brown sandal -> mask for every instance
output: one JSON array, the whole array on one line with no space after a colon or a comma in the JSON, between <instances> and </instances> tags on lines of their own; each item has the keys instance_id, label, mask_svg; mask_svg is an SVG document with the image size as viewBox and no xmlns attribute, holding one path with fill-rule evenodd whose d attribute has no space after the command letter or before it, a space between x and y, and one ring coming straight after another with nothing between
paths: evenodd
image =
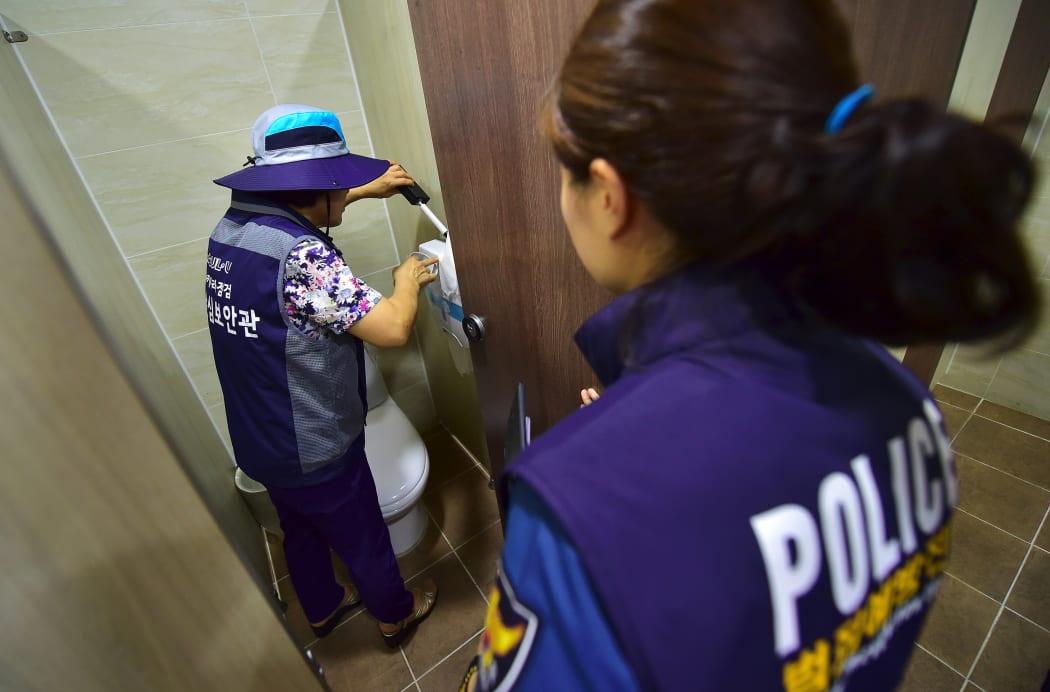
<instances>
[{"instance_id":1,"label":"brown sandal","mask_svg":"<svg viewBox=\"0 0 1050 692\"><path fill-rule=\"evenodd\" d=\"M316 625L310 622L310 626L315 635L319 638L325 637L333 631L343 620L345 615L361 604L361 598L355 586L346 586L344 600L322 624Z\"/></svg>"},{"instance_id":2,"label":"brown sandal","mask_svg":"<svg viewBox=\"0 0 1050 692\"><path fill-rule=\"evenodd\" d=\"M386 632L380 627L384 642L391 648L397 648L416 627L429 616L433 609L437 599L438 591L436 584L432 578L427 578L422 587L417 587L412 589L414 601L417 605L409 616L397 624L398 628L392 632ZM379 623L381 625L394 623Z\"/></svg>"}]
</instances>

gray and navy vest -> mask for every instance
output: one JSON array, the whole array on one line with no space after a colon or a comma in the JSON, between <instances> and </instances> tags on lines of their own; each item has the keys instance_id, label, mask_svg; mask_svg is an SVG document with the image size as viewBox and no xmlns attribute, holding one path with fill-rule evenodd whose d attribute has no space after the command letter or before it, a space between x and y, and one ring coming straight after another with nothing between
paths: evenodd
<instances>
[{"instance_id":1,"label":"gray and navy vest","mask_svg":"<svg viewBox=\"0 0 1050 692\"><path fill-rule=\"evenodd\" d=\"M951 515L958 495L957 479L941 415L926 389L882 348L811 323L766 280L760 268L737 267L720 274L692 266L618 298L587 321L577 334L577 343L606 389L598 401L577 411L535 441L507 471L514 483L527 483L550 508L580 554L621 648L643 690L889 690L900 680L948 557Z\"/></svg>"},{"instance_id":2,"label":"gray and navy vest","mask_svg":"<svg viewBox=\"0 0 1050 692\"><path fill-rule=\"evenodd\" d=\"M266 486L295 487L317 484L342 473L343 455L363 431L365 406L361 341L345 333L311 340L288 322L283 293L285 259L293 247L306 238L316 238L335 248L315 226L294 211L235 191L231 206L210 237L205 285L209 326L217 372L223 392L229 430L237 464L248 475Z\"/></svg>"}]
</instances>

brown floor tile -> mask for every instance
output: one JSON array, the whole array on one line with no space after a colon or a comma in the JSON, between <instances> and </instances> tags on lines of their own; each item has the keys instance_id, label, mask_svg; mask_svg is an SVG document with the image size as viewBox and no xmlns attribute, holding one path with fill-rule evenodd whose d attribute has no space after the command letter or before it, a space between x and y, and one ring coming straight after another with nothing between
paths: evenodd
<instances>
[{"instance_id":1,"label":"brown floor tile","mask_svg":"<svg viewBox=\"0 0 1050 692\"><path fill-rule=\"evenodd\" d=\"M399 649L389 649L383 642L376 621L366 613L362 612L339 627L330 635L312 647L313 655L323 666L327 682L334 692L357 690L374 690L378 692L397 692L413 682L413 678Z\"/></svg>"},{"instance_id":2,"label":"brown floor tile","mask_svg":"<svg viewBox=\"0 0 1050 692\"><path fill-rule=\"evenodd\" d=\"M1050 630L1050 554L1039 549L1033 549L1027 559L1006 605L1013 610L1044 627Z\"/></svg>"},{"instance_id":3,"label":"brown floor tile","mask_svg":"<svg viewBox=\"0 0 1050 692\"><path fill-rule=\"evenodd\" d=\"M1050 492L1039 488L961 455L955 455L960 482L960 491L958 507L1024 540L1032 540L1050 501Z\"/></svg>"},{"instance_id":4,"label":"brown floor tile","mask_svg":"<svg viewBox=\"0 0 1050 692\"><path fill-rule=\"evenodd\" d=\"M454 548L458 548L462 544L499 520L498 510L494 491L489 490L487 479L479 470L473 469L436 488L429 490L424 496L425 505Z\"/></svg>"},{"instance_id":5,"label":"brown floor tile","mask_svg":"<svg viewBox=\"0 0 1050 692\"><path fill-rule=\"evenodd\" d=\"M977 406L980 401L979 397L948 387L936 383L931 390L935 399L939 402L952 405L971 413Z\"/></svg>"},{"instance_id":6,"label":"brown floor tile","mask_svg":"<svg viewBox=\"0 0 1050 692\"><path fill-rule=\"evenodd\" d=\"M954 439L971 416L971 412L965 410L948 404L940 403L940 409L944 417L946 429L950 439Z\"/></svg>"},{"instance_id":7,"label":"brown floor tile","mask_svg":"<svg viewBox=\"0 0 1050 692\"><path fill-rule=\"evenodd\" d=\"M476 654L480 633L470 639L463 647L424 676L417 680L422 692L449 692L458 689L469 664Z\"/></svg>"},{"instance_id":8,"label":"brown floor tile","mask_svg":"<svg viewBox=\"0 0 1050 692\"><path fill-rule=\"evenodd\" d=\"M428 481L428 487L432 488L437 487L467 470L474 467L473 461L469 458L452 438L447 430L441 428L424 435L423 440L427 448L430 461L430 469Z\"/></svg>"},{"instance_id":9,"label":"brown floor tile","mask_svg":"<svg viewBox=\"0 0 1050 692\"><path fill-rule=\"evenodd\" d=\"M953 519L951 555L947 567L948 573L1000 602L1004 597L1027 551L1028 544L978 519L961 512L956 512Z\"/></svg>"},{"instance_id":10,"label":"brown floor tile","mask_svg":"<svg viewBox=\"0 0 1050 692\"><path fill-rule=\"evenodd\" d=\"M487 596L491 587L495 581L497 566L503 546L503 535L501 525L497 523L469 541L456 551L471 575Z\"/></svg>"},{"instance_id":11,"label":"brown floor tile","mask_svg":"<svg viewBox=\"0 0 1050 692\"><path fill-rule=\"evenodd\" d=\"M990 628L999 607L997 603L949 575L945 575L936 599L918 640L922 646L957 670L968 671Z\"/></svg>"},{"instance_id":12,"label":"brown floor tile","mask_svg":"<svg viewBox=\"0 0 1050 692\"><path fill-rule=\"evenodd\" d=\"M1044 439L1050 439L1050 421L1046 420L987 401L982 401L976 411L977 415L996 421Z\"/></svg>"},{"instance_id":13,"label":"brown floor tile","mask_svg":"<svg viewBox=\"0 0 1050 692\"><path fill-rule=\"evenodd\" d=\"M266 531L267 542L269 546L270 554L275 575L278 580L284 577L288 574L283 547L283 538Z\"/></svg>"},{"instance_id":14,"label":"brown floor tile","mask_svg":"<svg viewBox=\"0 0 1050 692\"><path fill-rule=\"evenodd\" d=\"M978 416L973 416L952 443L957 452L1050 490L1050 442Z\"/></svg>"},{"instance_id":15,"label":"brown floor tile","mask_svg":"<svg viewBox=\"0 0 1050 692\"><path fill-rule=\"evenodd\" d=\"M960 675L918 647L914 651L897 692L958 692L964 681L964 677Z\"/></svg>"},{"instance_id":16,"label":"brown floor tile","mask_svg":"<svg viewBox=\"0 0 1050 692\"><path fill-rule=\"evenodd\" d=\"M1035 542L1037 546L1045 550L1050 551L1050 522L1046 522Z\"/></svg>"},{"instance_id":17,"label":"brown floor tile","mask_svg":"<svg viewBox=\"0 0 1050 692\"><path fill-rule=\"evenodd\" d=\"M420 543L407 554L397 559L402 576L408 581L430 566L451 552L451 547L441 534L437 525L432 518L428 516L428 524L427 529Z\"/></svg>"},{"instance_id":18,"label":"brown floor tile","mask_svg":"<svg viewBox=\"0 0 1050 692\"><path fill-rule=\"evenodd\" d=\"M438 583L439 595L435 609L429 617L403 646L412 670L421 673L426 672L482 628L487 607L485 601L456 557L451 554L427 572ZM408 585L413 586L419 582L418 578Z\"/></svg>"},{"instance_id":19,"label":"brown floor tile","mask_svg":"<svg viewBox=\"0 0 1050 692\"><path fill-rule=\"evenodd\" d=\"M999 619L988 643L972 675L973 682L988 692L1014 692L1024 690L1038 691L1046 679L1050 663L1050 633L1024 620L1006 609Z\"/></svg>"}]
</instances>

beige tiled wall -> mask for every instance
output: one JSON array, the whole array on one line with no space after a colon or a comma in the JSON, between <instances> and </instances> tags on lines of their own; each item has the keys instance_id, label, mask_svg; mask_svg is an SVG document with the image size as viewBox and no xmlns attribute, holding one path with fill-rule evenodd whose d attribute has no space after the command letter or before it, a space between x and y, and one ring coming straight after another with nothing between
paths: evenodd
<instances>
[{"instance_id":1,"label":"beige tiled wall","mask_svg":"<svg viewBox=\"0 0 1050 692\"><path fill-rule=\"evenodd\" d=\"M342 0L343 17L353 56L359 67L358 78L365 110L371 115L370 130L377 151L404 164L431 197L429 206L439 218L446 218L407 3L402 1ZM457 368L452 351L457 349L424 308L416 331L423 353L432 394L441 421L477 458L487 459L487 451L474 375L470 367ZM416 249L419 244L437 237L439 233L417 208L404 204L390 204L389 209L398 250L402 256ZM454 353L461 366L469 362L469 355L461 351ZM454 221L449 219L451 237L455 237ZM388 361L382 360L383 371L390 369Z\"/></svg>"},{"instance_id":2,"label":"beige tiled wall","mask_svg":"<svg viewBox=\"0 0 1050 692\"><path fill-rule=\"evenodd\" d=\"M17 45L42 98L55 121L119 247L218 428L225 434L222 399L211 357L201 284L207 237L228 203L228 192L210 181L238 168L251 151L250 128L258 114L279 102L301 102L338 112L352 151L374 154L337 0L179 0L7 0L3 5L4 21L31 34L28 42ZM390 269L400 261L385 201L364 200L349 207L344 224L332 233L350 260L351 268L387 293L391 288ZM394 397L421 431L435 426L437 419L417 340L383 357L382 362Z\"/></svg>"},{"instance_id":3,"label":"beige tiled wall","mask_svg":"<svg viewBox=\"0 0 1050 692\"><path fill-rule=\"evenodd\" d=\"M1037 275L1044 303L1042 320L1039 329L1021 348L1002 357L989 357L986 349L974 346L948 345L935 376L936 382L1045 419L1050 419L1050 176L1050 134L1047 130L1047 115L1050 111L1050 74L1035 109L1036 114L1025 140L1025 148L1032 153L1039 175L1038 186L1022 223L1022 231L1028 246L1032 267ZM979 0L952 96L952 108L978 119L983 118L991 97L1017 12L1020 0Z\"/></svg>"}]
</instances>

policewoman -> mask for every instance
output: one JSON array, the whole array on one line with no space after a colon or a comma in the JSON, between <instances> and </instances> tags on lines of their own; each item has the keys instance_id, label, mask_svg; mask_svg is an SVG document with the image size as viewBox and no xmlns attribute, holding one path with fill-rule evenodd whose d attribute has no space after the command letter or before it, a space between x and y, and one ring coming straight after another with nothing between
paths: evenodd
<instances>
[{"instance_id":1,"label":"policewoman","mask_svg":"<svg viewBox=\"0 0 1050 692\"><path fill-rule=\"evenodd\" d=\"M427 264L412 257L394 270L395 287L387 298L353 275L328 229L341 223L346 205L362 197L387 197L413 181L399 165L350 153L335 114L304 105L284 104L267 110L257 119L252 132L254 155L242 170L214 181L233 190L230 207L211 235L208 248L206 291L211 339L237 465L266 488L281 520L289 575L315 635L325 637L361 602L378 621L383 640L393 648L432 611L438 592L432 579L410 592L399 572L365 452L366 393L362 341L382 347L406 344L414 321L420 287L434 280ZM330 557L331 548L342 558L354 582L344 587L336 581Z\"/></svg>"},{"instance_id":2,"label":"policewoman","mask_svg":"<svg viewBox=\"0 0 1050 692\"><path fill-rule=\"evenodd\" d=\"M567 53L543 121L562 171L561 208L573 246L587 272L614 296L575 336L605 391L535 441L507 472L508 519L502 561L480 646L463 686L483 690L890 690L898 684L944 569L958 484L942 418L927 389L880 346L1002 337L1013 345L1033 326L1037 304L1032 276L1018 238L1017 219L1031 190L1032 172L1026 156L1004 138L921 100L883 101L858 80L846 30L831 0L600 0Z\"/></svg>"}]
</instances>

